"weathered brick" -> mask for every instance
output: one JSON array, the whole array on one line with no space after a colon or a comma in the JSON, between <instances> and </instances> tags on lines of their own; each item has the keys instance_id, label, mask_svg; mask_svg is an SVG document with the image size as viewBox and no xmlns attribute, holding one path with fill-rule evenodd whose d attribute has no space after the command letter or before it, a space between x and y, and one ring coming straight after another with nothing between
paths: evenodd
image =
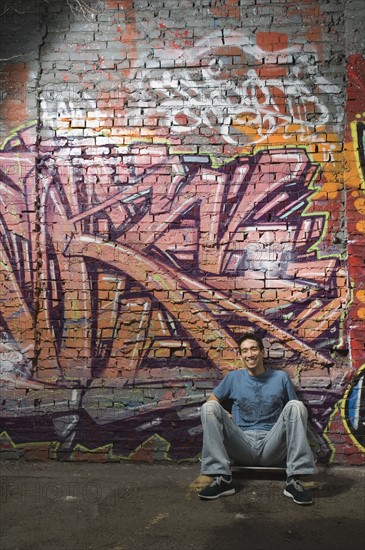
<instances>
[{"instance_id":1,"label":"weathered brick","mask_svg":"<svg viewBox=\"0 0 365 550\"><path fill-rule=\"evenodd\" d=\"M88 441L89 448L71 453L72 460L104 461L114 459L112 451L98 450L98 438L117 446L119 455L159 460L170 444L176 454L196 456L199 449L188 449L192 433L197 440L201 431L197 410L227 370L238 367L235 341L245 330L258 330L264 335L268 364L285 369L306 401L318 437L334 463L363 464L357 391L361 392L364 355L364 227L362 163L364 42L361 31L362 2L293 3L288 0L258 0L224 4L181 0L145 0L123 9L115 3L98 3L94 19L72 15L63 1L47 4L48 20L37 23L42 11L27 8L27 19L17 15L23 34L0 22L6 63L1 72L1 138L3 267L0 280L1 300L0 370L3 394L2 417L9 431L1 448L8 458L45 459L63 457L49 441ZM154 437L141 446L136 434L146 429ZM13 444L11 430L30 443ZM179 431L178 442L168 426L171 421Z\"/></svg>"}]
</instances>

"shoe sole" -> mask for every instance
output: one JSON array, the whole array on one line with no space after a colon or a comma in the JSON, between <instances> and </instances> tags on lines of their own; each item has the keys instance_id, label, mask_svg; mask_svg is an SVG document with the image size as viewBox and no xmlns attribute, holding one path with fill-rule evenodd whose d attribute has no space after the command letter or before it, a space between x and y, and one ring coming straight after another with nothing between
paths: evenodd
<instances>
[{"instance_id":1,"label":"shoe sole","mask_svg":"<svg viewBox=\"0 0 365 550\"><path fill-rule=\"evenodd\" d=\"M199 499L200 498L204 500L212 500L217 499L223 496L229 496L235 494L235 489L231 489L214 496L207 496L199 495Z\"/></svg>"},{"instance_id":2,"label":"shoe sole","mask_svg":"<svg viewBox=\"0 0 365 550\"><path fill-rule=\"evenodd\" d=\"M284 489L283 494L286 496L292 498L292 499L296 504L301 505L309 505L313 503L313 500L312 500L308 502L303 502L297 501L293 495L285 490Z\"/></svg>"}]
</instances>

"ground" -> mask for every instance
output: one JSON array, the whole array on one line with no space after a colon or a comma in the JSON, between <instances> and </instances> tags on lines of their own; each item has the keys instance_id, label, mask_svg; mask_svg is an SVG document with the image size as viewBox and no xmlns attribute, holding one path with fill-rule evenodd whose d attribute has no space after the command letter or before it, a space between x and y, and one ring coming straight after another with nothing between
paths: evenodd
<instances>
[{"instance_id":1,"label":"ground","mask_svg":"<svg viewBox=\"0 0 365 550\"><path fill-rule=\"evenodd\" d=\"M122 462L117 464L7 461L0 462L1 474L1 533L0 550L224 550L289 550L301 548L308 550L360 550L365 539L364 475L365 469L360 467L320 467L318 475L308 478L307 485L316 500L312 506L298 506L282 494L285 476L281 471L248 470L234 473L237 494L212 501L201 501L197 495L198 490L209 479L199 475L199 465L174 463L146 464Z\"/></svg>"}]
</instances>

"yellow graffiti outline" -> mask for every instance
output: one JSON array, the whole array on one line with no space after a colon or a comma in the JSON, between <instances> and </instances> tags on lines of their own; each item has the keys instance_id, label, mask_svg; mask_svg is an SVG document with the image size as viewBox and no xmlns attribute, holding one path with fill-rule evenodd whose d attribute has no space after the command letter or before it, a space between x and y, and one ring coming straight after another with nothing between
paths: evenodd
<instances>
[{"instance_id":1,"label":"yellow graffiti outline","mask_svg":"<svg viewBox=\"0 0 365 550\"><path fill-rule=\"evenodd\" d=\"M341 400L339 400L334 406L333 412L332 412L330 416L327 424L323 432L323 436L324 438L327 442L329 446L331 451L331 455L329 459L329 464L332 464L336 453L336 450L332 442L327 434L330 429L330 425L332 424L334 417L337 413L339 410L341 402Z\"/></svg>"},{"instance_id":2,"label":"yellow graffiti outline","mask_svg":"<svg viewBox=\"0 0 365 550\"><path fill-rule=\"evenodd\" d=\"M361 371L365 370L365 363L358 369L352 381L348 385L343 397L334 405L334 409L330 416L327 424L323 432L323 437L327 442L331 450L331 456L329 460L329 464L333 463L336 452L336 449L329 437L328 432L330 431L330 427L336 414L339 412L343 424L345 428L347 434L356 447L361 451L365 451L365 447L363 447L353 435L348 425L345 412L346 404L347 399L350 392L354 386L354 380L359 377Z\"/></svg>"},{"instance_id":3,"label":"yellow graffiti outline","mask_svg":"<svg viewBox=\"0 0 365 550\"><path fill-rule=\"evenodd\" d=\"M41 451L47 446L52 452L52 447L59 445L59 442L51 441L48 440L44 441L28 442L18 443L20 444L14 443L12 438L6 430L0 433L0 440L5 439L11 445L13 449L26 451L30 449L39 447ZM2 450L6 453L8 451L5 449Z\"/></svg>"},{"instance_id":4,"label":"yellow graffiti outline","mask_svg":"<svg viewBox=\"0 0 365 550\"><path fill-rule=\"evenodd\" d=\"M133 460L133 455L144 447L146 443L156 438L165 444L167 450L163 451L163 459L169 461L173 460L167 456L171 445L166 439L157 433L155 433L148 438L135 448L132 452L125 456L121 455L114 454L113 449L113 443L106 444L98 447L94 449L91 449L81 444L76 444L71 453L70 458L71 461L76 461L74 455L78 451L85 453L97 454L98 453L107 451L107 458L111 461L129 460Z\"/></svg>"},{"instance_id":5,"label":"yellow graffiti outline","mask_svg":"<svg viewBox=\"0 0 365 550\"><path fill-rule=\"evenodd\" d=\"M113 443L108 443L93 449L91 449L81 444L76 444L71 453L69 461L72 462L77 462L74 455L77 451L81 451L82 453L95 454L102 452L105 452L108 460L117 462L122 460L126 461L133 460L133 455L144 447L147 442L157 439L166 445L166 450L162 452L163 460L172 461L172 460L168 455L171 445L164 437L157 433L154 433L134 449L131 453L126 456L113 454ZM46 446L49 450L50 454L50 458L55 458L57 451L61 445L59 441L54 441L50 440L33 442L25 442L16 444L6 430L0 433L0 440L5 439L13 449L26 451L31 448L39 448L43 451ZM197 460L194 457L186 460L189 462ZM4 453L6 453L6 449L4 449Z\"/></svg>"},{"instance_id":6,"label":"yellow graffiti outline","mask_svg":"<svg viewBox=\"0 0 365 550\"><path fill-rule=\"evenodd\" d=\"M4 431L0 433L0 440L2 439L6 439L13 448L16 449L18 448L17 444L15 444L9 434L5 431Z\"/></svg>"},{"instance_id":7,"label":"yellow graffiti outline","mask_svg":"<svg viewBox=\"0 0 365 550\"><path fill-rule=\"evenodd\" d=\"M140 450L143 449L146 444L147 443L156 439L160 442L166 444L166 450L162 452L163 459L165 460L172 461L172 459L168 457L168 453L170 449L171 445L171 443L167 441L164 437L157 433L155 433L145 440L130 453L126 458L126 459L133 460L133 456ZM157 448L157 452L160 453L160 452Z\"/></svg>"},{"instance_id":8,"label":"yellow graffiti outline","mask_svg":"<svg viewBox=\"0 0 365 550\"><path fill-rule=\"evenodd\" d=\"M347 249L343 254L339 253L335 253L331 254L325 253L323 255L319 249L319 246L324 239L327 234L328 230L328 221L330 217L330 212L317 210L310 212L306 211L312 207L315 201L312 200L314 196L318 193L320 186L314 187L316 185L312 179L308 187L310 189L314 191L307 199L308 203L301 215L304 217L314 217L319 215L324 217L324 226L321 235L318 239L307 251L309 253L314 251L319 259L328 258L335 258L345 260L347 259ZM317 176L319 171L321 168L319 164L312 161L315 165L316 163L318 169L315 175ZM307 151L309 158L311 154Z\"/></svg>"},{"instance_id":9,"label":"yellow graffiti outline","mask_svg":"<svg viewBox=\"0 0 365 550\"><path fill-rule=\"evenodd\" d=\"M360 184L358 190L365 192L365 181L362 173L359 153L359 149L357 131L357 123L359 122L359 118L350 123L350 127L352 138L352 143L354 146L352 151L356 161L356 165L358 173L359 179Z\"/></svg>"},{"instance_id":10,"label":"yellow graffiti outline","mask_svg":"<svg viewBox=\"0 0 365 550\"><path fill-rule=\"evenodd\" d=\"M363 370L365 373L365 362L356 372L356 373L348 386L340 403L340 412L343 423L348 434L353 443L361 450L365 452L365 447L359 443L355 436L353 436L348 424L346 417L346 404L349 394L357 382L357 380L361 375Z\"/></svg>"},{"instance_id":11,"label":"yellow graffiti outline","mask_svg":"<svg viewBox=\"0 0 365 550\"><path fill-rule=\"evenodd\" d=\"M79 452L93 455L97 454L101 452L106 453L106 457L112 461L114 457L112 452L113 448L113 443L110 443L91 449L81 444L76 444L72 451L70 455L70 461L75 462L79 462L75 458L75 453ZM55 451L60 446L59 443Z\"/></svg>"},{"instance_id":12,"label":"yellow graffiti outline","mask_svg":"<svg viewBox=\"0 0 365 550\"><path fill-rule=\"evenodd\" d=\"M10 133L0 144L0 151L4 151L3 150L9 141L15 137L20 131L28 129L37 125L37 121L35 120L31 120L17 127L12 129Z\"/></svg>"}]
</instances>

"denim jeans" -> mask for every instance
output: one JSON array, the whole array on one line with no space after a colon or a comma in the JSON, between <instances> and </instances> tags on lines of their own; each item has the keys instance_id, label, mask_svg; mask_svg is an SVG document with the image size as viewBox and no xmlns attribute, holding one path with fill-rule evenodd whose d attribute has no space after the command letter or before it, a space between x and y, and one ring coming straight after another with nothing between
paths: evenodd
<instances>
[{"instance_id":1,"label":"denim jeans","mask_svg":"<svg viewBox=\"0 0 365 550\"><path fill-rule=\"evenodd\" d=\"M291 400L285 405L279 418L270 431L242 430L237 426L224 408L217 401L209 400L202 407L201 415L203 427L203 443L201 473L207 475L230 474L232 461L245 466L275 466L286 460L286 469L287 475L311 474L315 472L314 458L307 439L307 410L303 403L297 400Z\"/></svg>"}]
</instances>

